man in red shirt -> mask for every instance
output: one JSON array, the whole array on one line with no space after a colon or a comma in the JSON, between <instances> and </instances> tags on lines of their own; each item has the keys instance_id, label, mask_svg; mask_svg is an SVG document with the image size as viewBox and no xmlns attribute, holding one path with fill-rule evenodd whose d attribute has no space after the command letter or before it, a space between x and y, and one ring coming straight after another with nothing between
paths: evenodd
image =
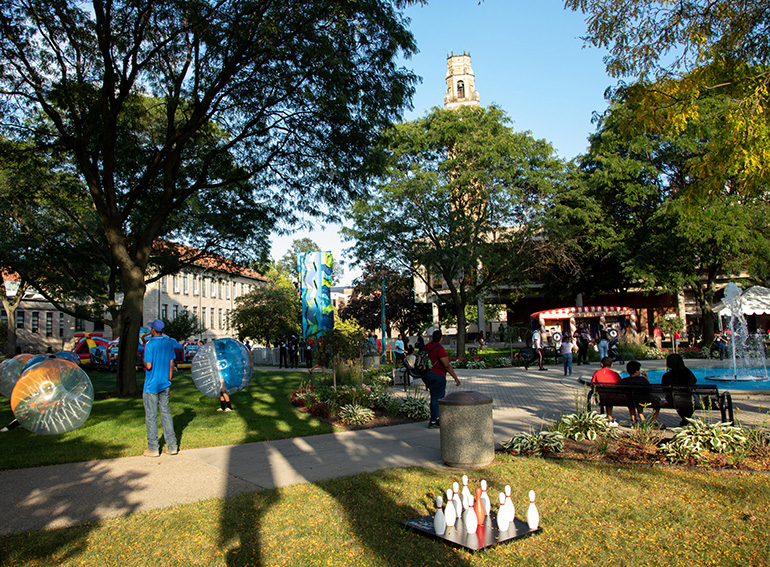
<instances>
[{"instance_id":1,"label":"man in red shirt","mask_svg":"<svg viewBox=\"0 0 770 567\"><path fill-rule=\"evenodd\" d=\"M621 381L621 376L615 371L611 369L613 361L611 357L604 357L601 361L602 367L593 373L592 377L591 384L598 383L609 383L607 384L618 383ZM617 424L612 415L613 406L605 406L607 416L611 425L617 425Z\"/></svg>"},{"instance_id":2,"label":"man in red shirt","mask_svg":"<svg viewBox=\"0 0 770 567\"><path fill-rule=\"evenodd\" d=\"M440 329L433 331L432 341L426 345L425 349L432 365L431 367L422 377L430 393L430 417L429 428L439 428L439 409L438 400L445 396L446 386L446 376L447 372L451 374L454 379L457 386L460 387L460 381L450 363L447 352L441 344L442 333Z\"/></svg>"}]
</instances>

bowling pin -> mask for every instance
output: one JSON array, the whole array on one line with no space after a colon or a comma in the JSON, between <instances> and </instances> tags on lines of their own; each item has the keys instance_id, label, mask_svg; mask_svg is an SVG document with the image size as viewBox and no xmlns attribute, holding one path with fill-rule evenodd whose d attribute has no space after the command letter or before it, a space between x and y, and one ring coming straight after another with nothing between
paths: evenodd
<instances>
[{"instance_id":1,"label":"bowling pin","mask_svg":"<svg viewBox=\"0 0 770 567\"><path fill-rule=\"evenodd\" d=\"M443 504L442 496L436 496L436 512L434 516L433 522L434 532L438 535L443 534L446 528L446 522L444 513L442 508Z\"/></svg>"},{"instance_id":2,"label":"bowling pin","mask_svg":"<svg viewBox=\"0 0 770 567\"><path fill-rule=\"evenodd\" d=\"M510 491L506 491L506 509L508 517L510 523L514 523L515 515L515 507L511 499L510 495Z\"/></svg>"},{"instance_id":3,"label":"bowling pin","mask_svg":"<svg viewBox=\"0 0 770 567\"><path fill-rule=\"evenodd\" d=\"M481 494L481 498L485 512L485 515L489 516L491 509L491 502L487 493L487 484L486 480L481 480L481 487L482 491Z\"/></svg>"},{"instance_id":4,"label":"bowling pin","mask_svg":"<svg viewBox=\"0 0 770 567\"><path fill-rule=\"evenodd\" d=\"M504 532L508 530L510 523L508 519L506 507L506 497L504 493L499 493L500 506L498 511L497 520L498 529L500 532Z\"/></svg>"},{"instance_id":5,"label":"bowling pin","mask_svg":"<svg viewBox=\"0 0 770 567\"><path fill-rule=\"evenodd\" d=\"M476 487L475 490L476 497L475 498L475 503L473 507L477 520L479 526L483 525L485 520L486 516L484 505L481 499L481 492L482 492L480 487Z\"/></svg>"},{"instance_id":6,"label":"bowling pin","mask_svg":"<svg viewBox=\"0 0 770 567\"><path fill-rule=\"evenodd\" d=\"M462 519L463 508L459 493L459 485L456 481L453 484L453 498L452 500L455 506L456 511L456 515L458 519Z\"/></svg>"},{"instance_id":7,"label":"bowling pin","mask_svg":"<svg viewBox=\"0 0 770 567\"><path fill-rule=\"evenodd\" d=\"M472 496L469 489L468 484L468 478L466 474L462 476L463 487L461 497L462 505L464 509L468 508L472 505L471 502Z\"/></svg>"},{"instance_id":8,"label":"bowling pin","mask_svg":"<svg viewBox=\"0 0 770 567\"><path fill-rule=\"evenodd\" d=\"M532 489L529 492L529 507L527 513L527 522L530 530L534 530L538 528L540 519L538 510L535 504L535 493Z\"/></svg>"},{"instance_id":9,"label":"bowling pin","mask_svg":"<svg viewBox=\"0 0 770 567\"><path fill-rule=\"evenodd\" d=\"M510 497L511 493L511 487L508 485L506 485L504 490L505 490L506 501L505 504L505 511L507 515L509 523L514 523L514 516L515 510L513 506L512 501Z\"/></svg>"},{"instance_id":10,"label":"bowling pin","mask_svg":"<svg viewBox=\"0 0 770 567\"><path fill-rule=\"evenodd\" d=\"M467 533L475 533L478 526L478 522L475 511L471 501L471 506L466 509L463 519ZM471 500L474 498L471 496Z\"/></svg>"},{"instance_id":11,"label":"bowling pin","mask_svg":"<svg viewBox=\"0 0 770 567\"><path fill-rule=\"evenodd\" d=\"M447 489L447 504L445 514L445 523L447 527L454 527L457 517L456 513L456 509L452 500L453 493L452 489Z\"/></svg>"}]
</instances>

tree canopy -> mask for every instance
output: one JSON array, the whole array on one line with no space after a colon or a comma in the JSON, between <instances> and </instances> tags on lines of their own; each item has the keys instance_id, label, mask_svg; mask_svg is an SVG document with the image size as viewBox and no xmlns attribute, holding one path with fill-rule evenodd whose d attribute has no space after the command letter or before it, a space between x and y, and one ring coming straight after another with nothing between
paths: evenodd
<instances>
[{"instance_id":1,"label":"tree canopy","mask_svg":"<svg viewBox=\"0 0 770 567\"><path fill-rule=\"evenodd\" d=\"M760 193L770 180L770 146L766 143L770 132L767 114L770 109L770 13L764 0L687 0L675 2L663 0L565 0L566 7L587 14L587 33L584 39L590 45L608 49L607 70L613 77L631 77L632 83L620 87L636 107L627 126L637 131L666 133L673 136L683 133L689 119L710 117L720 127L713 132L700 164L704 182L691 189L701 195L706 191L719 189L719 183L732 178L743 193ZM713 114L704 114L701 100L715 96L722 97L725 103Z\"/></svg>"},{"instance_id":2,"label":"tree canopy","mask_svg":"<svg viewBox=\"0 0 770 567\"><path fill-rule=\"evenodd\" d=\"M299 336L301 332L301 309L299 296L294 288L290 283L280 279L256 288L249 293L240 297L236 301L236 306L231 315L231 323L237 331L239 339L251 338L262 344L272 343L282 336L287 335L294 335Z\"/></svg>"},{"instance_id":3,"label":"tree canopy","mask_svg":"<svg viewBox=\"0 0 770 567\"><path fill-rule=\"evenodd\" d=\"M562 176L564 168L547 142L535 139L528 133L516 133L508 125L509 119L499 107L475 108L466 106L456 110L435 109L423 118L395 126L382 137L381 146L389 167L369 199L356 201L350 212L354 225L342 234L356 241L352 249L357 260L409 271L425 284L431 296L456 313L458 324L458 352L464 352L465 306L476 302L484 293L501 287L516 288L527 280L538 247L544 244L531 237L539 228L539 215L553 188Z\"/></svg>"},{"instance_id":4,"label":"tree canopy","mask_svg":"<svg viewBox=\"0 0 770 567\"><path fill-rule=\"evenodd\" d=\"M56 168L75 175L98 220L99 238L119 280L122 291L118 393L136 395L134 358L142 316L142 302L154 244L158 238L182 238L193 247L214 249L233 258L264 249L264 240L278 217L290 225L301 211L316 215L326 203L342 204L361 194L370 175L378 170L369 148L380 130L399 117L412 95L415 76L397 64L398 55L411 56L416 47L400 10L409 0L366 0L342 3L332 0L274 2L146 0L139 2L95 0L88 4L73 0L10 0L0 5L0 107L3 135L41 151L50 149L60 156ZM16 151L8 159L21 159Z\"/></svg>"}]
</instances>

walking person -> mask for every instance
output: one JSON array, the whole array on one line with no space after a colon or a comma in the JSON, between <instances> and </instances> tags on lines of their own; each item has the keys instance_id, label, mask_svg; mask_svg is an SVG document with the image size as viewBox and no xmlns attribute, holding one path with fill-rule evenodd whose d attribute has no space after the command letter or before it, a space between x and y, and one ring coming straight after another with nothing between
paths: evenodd
<instances>
[{"instance_id":1,"label":"walking person","mask_svg":"<svg viewBox=\"0 0 770 567\"><path fill-rule=\"evenodd\" d=\"M144 356L145 378L143 392L148 449L144 451L143 456L148 457L159 457L158 423L157 419L159 408L164 439L170 455L178 455L178 446L169 405L169 397L175 357L175 349L176 341L163 334L164 325L163 321L156 319L150 323L151 337L145 345Z\"/></svg>"},{"instance_id":2,"label":"walking person","mask_svg":"<svg viewBox=\"0 0 770 567\"><path fill-rule=\"evenodd\" d=\"M534 356L525 362L525 370L528 370L528 366L537 358L539 365L539 370L542 371L546 370L543 365L542 338L540 325L537 325L532 336L532 346L534 350Z\"/></svg>"},{"instance_id":3,"label":"walking person","mask_svg":"<svg viewBox=\"0 0 770 567\"><path fill-rule=\"evenodd\" d=\"M439 407L438 400L445 396L446 388L446 374L448 373L454 378L456 386L460 387L460 381L450 363L447 352L441 344L442 333L440 329L433 331L432 341L425 346L425 349L432 365L431 367L422 377L430 393L430 415L429 428L436 428L440 427L439 414Z\"/></svg>"}]
</instances>

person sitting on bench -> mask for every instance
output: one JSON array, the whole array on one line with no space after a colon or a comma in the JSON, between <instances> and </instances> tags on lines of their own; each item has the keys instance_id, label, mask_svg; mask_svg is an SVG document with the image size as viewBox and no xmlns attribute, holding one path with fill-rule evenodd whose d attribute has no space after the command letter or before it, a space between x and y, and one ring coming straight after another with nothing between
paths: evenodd
<instances>
[{"instance_id":1,"label":"person sitting on bench","mask_svg":"<svg viewBox=\"0 0 770 567\"><path fill-rule=\"evenodd\" d=\"M644 404L653 404L654 398L650 395L646 396L643 394L645 387L650 388L647 372L641 372L641 365L637 360L632 360L627 363L626 368L629 376L621 380L620 384L638 387L643 392L634 396L635 403L628 407L632 424L645 421L643 412ZM659 408L654 407L651 419L656 422L659 412Z\"/></svg>"},{"instance_id":2,"label":"person sitting on bench","mask_svg":"<svg viewBox=\"0 0 770 567\"><path fill-rule=\"evenodd\" d=\"M691 388L696 385L697 381L696 377L690 369L686 367L683 358L678 354L671 354L666 358L666 363L668 371L664 373L661 379L661 383L663 387L684 388ZM694 413L694 407L690 396L677 396L676 410L681 418L680 427L685 427L688 423L688 418L691 418ZM674 405L673 392L665 394L670 405Z\"/></svg>"}]
</instances>

